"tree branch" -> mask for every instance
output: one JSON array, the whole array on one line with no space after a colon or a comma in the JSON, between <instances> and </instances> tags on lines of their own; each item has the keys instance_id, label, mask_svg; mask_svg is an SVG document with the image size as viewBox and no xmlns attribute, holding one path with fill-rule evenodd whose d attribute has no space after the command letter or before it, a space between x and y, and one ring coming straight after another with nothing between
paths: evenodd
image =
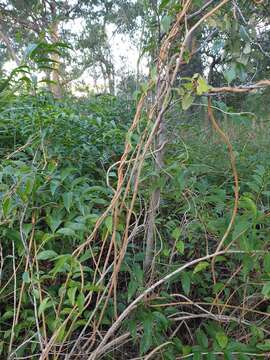
<instances>
[{"instance_id":1,"label":"tree branch","mask_svg":"<svg viewBox=\"0 0 270 360\"><path fill-rule=\"evenodd\" d=\"M209 91L207 95L213 95L221 93L246 93L259 89L270 86L270 80L264 79L266 80L262 80L254 84L244 86L234 87L227 86L223 87L212 87Z\"/></svg>"},{"instance_id":2,"label":"tree branch","mask_svg":"<svg viewBox=\"0 0 270 360\"><path fill-rule=\"evenodd\" d=\"M204 5L201 8L201 9L188 16L187 17L188 21L189 20L199 15L208 7L216 0L211 0L209 1Z\"/></svg>"},{"instance_id":3,"label":"tree branch","mask_svg":"<svg viewBox=\"0 0 270 360\"><path fill-rule=\"evenodd\" d=\"M14 60L18 66L20 65L20 61L16 54L16 53L12 45L10 40L6 34L5 34L1 25L0 23L0 38L5 44L10 55L13 61Z\"/></svg>"}]
</instances>

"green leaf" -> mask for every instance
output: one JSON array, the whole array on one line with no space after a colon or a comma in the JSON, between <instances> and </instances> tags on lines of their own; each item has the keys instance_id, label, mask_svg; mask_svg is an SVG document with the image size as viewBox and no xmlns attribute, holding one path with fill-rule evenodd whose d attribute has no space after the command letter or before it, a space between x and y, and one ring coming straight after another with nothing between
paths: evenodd
<instances>
[{"instance_id":1,"label":"green leaf","mask_svg":"<svg viewBox=\"0 0 270 360\"><path fill-rule=\"evenodd\" d=\"M270 273L270 253L269 253L265 255L264 258L264 270L266 273Z\"/></svg>"},{"instance_id":2,"label":"green leaf","mask_svg":"<svg viewBox=\"0 0 270 360\"><path fill-rule=\"evenodd\" d=\"M156 320L163 330L167 330L169 323L169 321L166 316L162 313L158 311L154 311L156 312L153 312L153 315Z\"/></svg>"},{"instance_id":3,"label":"green leaf","mask_svg":"<svg viewBox=\"0 0 270 360\"><path fill-rule=\"evenodd\" d=\"M40 299L40 294L38 289L34 288L32 290L33 296L34 294L35 299Z\"/></svg>"},{"instance_id":4,"label":"green leaf","mask_svg":"<svg viewBox=\"0 0 270 360\"><path fill-rule=\"evenodd\" d=\"M68 193L64 193L63 196L64 205L67 211L70 212L70 210L72 203L73 197L73 193L71 192L66 192Z\"/></svg>"},{"instance_id":5,"label":"green leaf","mask_svg":"<svg viewBox=\"0 0 270 360\"><path fill-rule=\"evenodd\" d=\"M226 70L223 74L224 77L228 83L229 84L234 80L236 79L236 73L234 68L232 66L230 69Z\"/></svg>"},{"instance_id":6,"label":"green leaf","mask_svg":"<svg viewBox=\"0 0 270 360\"><path fill-rule=\"evenodd\" d=\"M183 241L179 240L178 242L177 240L176 247L177 251L181 254L184 254L185 245Z\"/></svg>"},{"instance_id":7,"label":"green leaf","mask_svg":"<svg viewBox=\"0 0 270 360\"><path fill-rule=\"evenodd\" d=\"M38 311L38 317L40 317L43 312L44 314L44 311L52 306L52 303L49 297L47 297L43 299L39 306Z\"/></svg>"},{"instance_id":8,"label":"green leaf","mask_svg":"<svg viewBox=\"0 0 270 360\"><path fill-rule=\"evenodd\" d=\"M4 321L5 321L12 318L14 314L14 312L10 310L6 312L2 315L1 316L1 320Z\"/></svg>"},{"instance_id":9,"label":"green leaf","mask_svg":"<svg viewBox=\"0 0 270 360\"><path fill-rule=\"evenodd\" d=\"M19 188L18 190L17 188L17 193L20 197L23 202L26 202L28 199L28 197L25 191L24 190L24 189Z\"/></svg>"},{"instance_id":10,"label":"green leaf","mask_svg":"<svg viewBox=\"0 0 270 360\"><path fill-rule=\"evenodd\" d=\"M29 224L23 224L22 231L23 229L23 232L25 235L27 237L32 229L32 225L31 223Z\"/></svg>"},{"instance_id":11,"label":"green leaf","mask_svg":"<svg viewBox=\"0 0 270 360\"><path fill-rule=\"evenodd\" d=\"M96 284L92 284L90 283L86 285L85 286L85 290L88 290L92 292L98 292L102 290L104 288L101 286Z\"/></svg>"},{"instance_id":12,"label":"green leaf","mask_svg":"<svg viewBox=\"0 0 270 360\"><path fill-rule=\"evenodd\" d=\"M178 353L179 351L179 353L182 352L183 344L181 340L177 337L174 337L173 340L174 345Z\"/></svg>"},{"instance_id":13,"label":"green leaf","mask_svg":"<svg viewBox=\"0 0 270 360\"><path fill-rule=\"evenodd\" d=\"M201 358L202 360L201 355L199 351L194 351L193 356L193 358L191 359L196 360L201 360Z\"/></svg>"},{"instance_id":14,"label":"green leaf","mask_svg":"<svg viewBox=\"0 0 270 360\"><path fill-rule=\"evenodd\" d=\"M61 184L62 183L56 180L52 180L50 183L50 190L52 195L54 195L56 191L56 190Z\"/></svg>"},{"instance_id":15,"label":"green leaf","mask_svg":"<svg viewBox=\"0 0 270 360\"><path fill-rule=\"evenodd\" d=\"M193 272L193 274L195 274L204 270L209 267L209 263L205 261L203 261L198 264L196 266Z\"/></svg>"},{"instance_id":16,"label":"green leaf","mask_svg":"<svg viewBox=\"0 0 270 360\"><path fill-rule=\"evenodd\" d=\"M224 354L224 360L235 360L235 358L232 354L231 352L225 351Z\"/></svg>"},{"instance_id":17,"label":"green leaf","mask_svg":"<svg viewBox=\"0 0 270 360\"><path fill-rule=\"evenodd\" d=\"M57 234L61 234L67 236L72 236L72 237L76 236L76 235L73 229L65 227L60 229L57 232Z\"/></svg>"},{"instance_id":18,"label":"green leaf","mask_svg":"<svg viewBox=\"0 0 270 360\"><path fill-rule=\"evenodd\" d=\"M162 0L159 6L159 12L160 12L169 4L170 0Z\"/></svg>"},{"instance_id":19,"label":"green leaf","mask_svg":"<svg viewBox=\"0 0 270 360\"><path fill-rule=\"evenodd\" d=\"M52 232L54 233L58 228L62 222L62 219L60 214L52 214L47 216L46 220Z\"/></svg>"},{"instance_id":20,"label":"green leaf","mask_svg":"<svg viewBox=\"0 0 270 360\"><path fill-rule=\"evenodd\" d=\"M11 197L10 199L9 197L5 199L2 204L3 213L4 217L7 217L11 208Z\"/></svg>"},{"instance_id":21,"label":"green leaf","mask_svg":"<svg viewBox=\"0 0 270 360\"><path fill-rule=\"evenodd\" d=\"M112 216L108 216L105 221L105 225L110 234L112 234L113 224L113 220Z\"/></svg>"},{"instance_id":22,"label":"green leaf","mask_svg":"<svg viewBox=\"0 0 270 360\"><path fill-rule=\"evenodd\" d=\"M258 344L255 346L259 349L265 351L270 351L270 340L266 340L264 343Z\"/></svg>"},{"instance_id":23,"label":"green leaf","mask_svg":"<svg viewBox=\"0 0 270 360\"><path fill-rule=\"evenodd\" d=\"M45 233L42 237L42 241L43 245L49 241L55 238L56 236L55 234L49 233Z\"/></svg>"},{"instance_id":24,"label":"green leaf","mask_svg":"<svg viewBox=\"0 0 270 360\"><path fill-rule=\"evenodd\" d=\"M57 273L66 271L67 267L70 263L71 258L72 258L70 254L66 254L68 255L61 255L57 257L57 260L54 267L51 271L54 277Z\"/></svg>"},{"instance_id":25,"label":"green leaf","mask_svg":"<svg viewBox=\"0 0 270 360\"><path fill-rule=\"evenodd\" d=\"M222 349L225 349L228 343L228 337L224 334L226 333L220 332L219 331L216 335L216 339L219 345Z\"/></svg>"},{"instance_id":26,"label":"green leaf","mask_svg":"<svg viewBox=\"0 0 270 360\"><path fill-rule=\"evenodd\" d=\"M135 320L129 320L127 325L128 327L128 329L131 334L133 341L136 341L137 339L137 325Z\"/></svg>"},{"instance_id":27,"label":"green leaf","mask_svg":"<svg viewBox=\"0 0 270 360\"><path fill-rule=\"evenodd\" d=\"M182 273L181 278L181 282L184 293L188 296L189 295L191 283L189 274L186 271Z\"/></svg>"},{"instance_id":28,"label":"green leaf","mask_svg":"<svg viewBox=\"0 0 270 360\"><path fill-rule=\"evenodd\" d=\"M204 78L200 76L197 81L197 93L198 95L202 95L204 93L208 92L209 88L210 88L208 84L207 85L207 81Z\"/></svg>"},{"instance_id":29,"label":"green leaf","mask_svg":"<svg viewBox=\"0 0 270 360\"><path fill-rule=\"evenodd\" d=\"M40 260L46 260L55 258L55 257L59 255L54 251L52 250L45 250L43 251L42 251L37 255L37 259Z\"/></svg>"},{"instance_id":30,"label":"green leaf","mask_svg":"<svg viewBox=\"0 0 270 360\"><path fill-rule=\"evenodd\" d=\"M247 231L251 224L248 218L244 216L240 216L242 217L238 217L236 221L237 221L233 232L232 235L232 240L235 240L241 236ZM246 248L245 250L247 250Z\"/></svg>"},{"instance_id":31,"label":"green leaf","mask_svg":"<svg viewBox=\"0 0 270 360\"><path fill-rule=\"evenodd\" d=\"M27 47L24 53L24 57L25 59L29 57L31 57L35 50L37 50L37 49L39 46L39 44L35 43L30 43Z\"/></svg>"},{"instance_id":32,"label":"green leaf","mask_svg":"<svg viewBox=\"0 0 270 360\"><path fill-rule=\"evenodd\" d=\"M241 81L245 81L247 77L246 65L245 67L245 65L238 62L236 65L236 69L237 75L240 79Z\"/></svg>"},{"instance_id":33,"label":"green leaf","mask_svg":"<svg viewBox=\"0 0 270 360\"><path fill-rule=\"evenodd\" d=\"M72 287L68 289L67 294L70 302L73 307L75 303L75 294L76 296L77 287Z\"/></svg>"},{"instance_id":34,"label":"green leaf","mask_svg":"<svg viewBox=\"0 0 270 360\"><path fill-rule=\"evenodd\" d=\"M204 330L198 330L196 333L196 337L199 345L205 349L209 348L208 347L208 339L206 335L203 331Z\"/></svg>"},{"instance_id":35,"label":"green leaf","mask_svg":"<svg viewBox=\"0 0 270 360\"><path fill-rule=\"evenodd\" d=\"M65 330L66 325L64 325L60 324L58 328L61 326L60 331L59 330L58 334L56 338L56 341L61 342L64 338L66 334L66 330L65 332L66 328Z\"/></svg>"},{"instance_id":36,"label":"green leaf","mask_svg":"<svg viewBox=\"0 0 270 360\"><path fill-rule=\"evenodd\" d=\"M266 282L263 287L262 289L262 293L266 298L270 298L270 282Z\"/></svg>"},{"instance_id":37,"label":"green leaf","mask_svg":"<svg viewBox=\"0 0 270 360\"><path fill-rule=\"evenodd\" d=\"M265 339L264 338L264 333L262 329L257 327L256 325L251 325L250 327L252 335L253 335L253 339L254 337L257 344L258 343L258 339L261 340Z\"/></svg>"},{"instance_id":38,"label":"green leaf","mask_svg":"<svg viewBox=\"0 0 270 360\"><path fill-rule=\"evenodd\" d=\"M79 258L79 262L81 263L92 258L93 256L93 252L89 249L85 251L83 255Z\"/></svg>"},{"instance_id":39,"label":"green leaf","mask_svg":"<svg viewBox=\"0 0 270 360\"><path fill-rule=\"evenodd\" d=\"M243 52L245 55L250 54L251 50L251 46L249 42L247 44L246 42L245 48L244 46Z\"/></svg>"},{"instance_id":40,"label":"green leaf","mask_svg":"<svg viewBox=\"0 0 270 360\"><path fill-rule=\"evenodd\" d=\"M172 237L176 240L178 240L181 234L181 229L180 227L176 227L173 231L172 233Z\"/></svg>"},{"instance_id":41,"label":"green leaf","mask_svg":"<svg viewBox=\"0 0 270 360\"><path fill-rule=\"evenodd\" d=\"M136 292L136 291L138 288L138 282L133 279L132 278L128 285L128 291L127 293L128 297L128 301L130 301L133 296Z\"/></svg>"},{"instance_id":42,"label":"green leaf","mask_svg":"<svg viewBox=\"0 0 270 360\"><path fill-rule=\"evenodd\" d=\"M191 106L194 100L194 99L190 93L187 93L187 95L186 93L182 99L182 109L185 111Z\"/></svg>"},{"instance_id":43,"label":"green leaf","mask_svg":"<svg viewBox=\"0 0 270 360\"><path fill-rule=\"evenodd\" d=\"M220 292L222 288L223 289L224 288L224 284L220 282L219 282L213 285L213 294L216 294Z\"/></svg>"},{"instance_id":44,"label":"green leaf","mask_svg":"<svg viewBox=\"0 0 270 360\"><path fill-rule=\"evenodd\" d=\"M165 33L167 33L170 28L172 20L172 17L168 15L164 15L166 16L163 16L160 23L161 27L161 31Z\"/></svg>"},{"instance_id":45,"label":"green leaf","mask_svg":"<svg viewBox=\"0 0 270 360\"><path fill-rule=\"evenodd\" d=\"M152 333L152 317L149 315L145 317L143 321L143 335L140 342L140 354L142 355L146 353L150 348L152 345L153 336Z\"/></svg>"},{"instance_id":46,"label":"green leaf","mask_svg":"<svg viewBox=\"0 0 270 360\"><path fill-rule=\"evenodd\" d=\"M31 281L30 279L29 272L27 271L25 272L24 272L22 277L23 281L23 282L28 283L32 282Z\"/></svg>"},{"instance_id":47,"label":"green leaf","mask_svg":"<svg viewBox=\"0 0 270 360\"><path fill-rule=\"evenodd\" d=\"M25 185L25 193L28 195L30 195L32 191L33 185L33 179L31 178L27 178Z\"/></svg>"},{"instance_id":48,"label":"green leaf","mask_svg":"<svg viewBox=\"0 0 270 360\"><path fill-rule=\"evenodd\" d=\"M191 354L192 353L192 349L191 346L187 345L183 346L183 347L182 351L184 356L187 355Z\"/></svg>"},{"instance_id":49,"label":"green leaf","mask_svg":"<svg viewBox=\"0 0 270 360\"><path fill-rule=\"evenodd\" d=\"M81 291L77 298L76 303L80 312L82 312L84 308L85 301L85 297L83 293Z\"/></svg>"},{"instance_id":50,"label":"green leaf","mask_svg":"<svg viewBox=\"0 0 270 360\"><path fill-rule=\"evenodd\" d=\"M256 205L254 201L249 197L245 196L242 196L240 200L240 205L247 209L251 211L254 218L256 218L258 214L258 210Z\"/></svg>"}]
</instances>

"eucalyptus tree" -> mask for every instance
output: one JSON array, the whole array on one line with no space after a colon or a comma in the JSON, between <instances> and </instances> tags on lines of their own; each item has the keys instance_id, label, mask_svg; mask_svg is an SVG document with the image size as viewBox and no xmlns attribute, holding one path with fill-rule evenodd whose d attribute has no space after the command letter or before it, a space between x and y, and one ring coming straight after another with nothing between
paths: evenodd
<instances>
[{"instance_id":1,"label":"eucalyptus tree","mask_svg":"<svg viewBox=\"0 0 270 360\"><path fill-rule=\"evenodd\" d=\"M86 69L90 69L95 73L101 72L104 79L108 84L110 92L114 93L114 81L115 71L111 51L108 27L113 25L115 32L132 33L137 25L137 20L141 7L139 2L118 0L119 1L83 0L58 0L3 0L0 5L0 39L5 48L3 55L15 61L18 66L21 62L23 57L23 50L30 43L41 41L46 41L50 44L67 43L71 45L76 52L66 52L66 63L64 63L58 51L52 52L51 57L51 71L47 71L47 78L51 83L52 91L56 97L60 97L62 92L61 86L82 75Z\"/></svg>"},{"instance_id":2,"label":"eucalyptus tree","mask_svg":"<svg viewBox=\"0 0 270 360\"><path fill-rule=\"evenodd\" d=\"M8 52L11 59L16 61L18 65L21 61L23 54L22 49L28 44L32 42L37 42L41 40L46 41L51 44L56 44L65 40L63 28L63 24L76 17L76 8L80 5L80 1L72 2L67 1L45 0L36 0L32 1L26 0L3 0L0 6L0 22L1 30L0 37L5 44ZM61 97L61 92L59 68L60 62L60 55L58 51L51 52L51 70L48 74L48 80L51 80L51 90L56 97Z\"/></svg>"}]
</instances>

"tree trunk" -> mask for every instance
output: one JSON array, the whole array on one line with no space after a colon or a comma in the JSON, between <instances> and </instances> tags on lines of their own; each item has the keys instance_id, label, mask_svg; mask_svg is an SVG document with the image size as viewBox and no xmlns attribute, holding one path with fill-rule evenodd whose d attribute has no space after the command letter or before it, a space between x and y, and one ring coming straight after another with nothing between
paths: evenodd
<instances>
[{"instance_id":1,"label":"tree trunk","mask_svg":"<svg viewBox=\"0 0 270 360\"><path fill-rule=\"evenodd\" d=\"M157 213L159 208L160 200L160 196L161 190L159 186L152 193L149 207L148 212L148 216L146 228L146 246L145 253L144 270L149 271L153 262L154 257L155 241L155 221ZM157 149L155 161L155 168L156 176L160 176L161 171L164 166L164 162L165 146L164 148L166 134L165 136L165 128L164 119L162 119L160 123L159 129L156 138L156 149Z\"/></svg>"},{"instance_id":2,"label":"tree trunk","mask_svg":"<svg viewBox=\"0 0 270 360\"><path fill-rule=\"evenodd\" d=\"M115 94L115 81L114 72L114 68L113 64L109 61L105 63L106 75L108 80L108 84L109 92L112 96L113 95Z\"/></svg>"},{"instance_id":3,"label":"tree trunk","mask_svg":"<svg viewBox=\"0 0 270 360\"><path fill-rule=\"evenodd\" d=\"M52 65L53 69L51 73L51 79L53 82L50 87L52 93L55 98L61 98L62 96L62 91L60 81L59 69L60 67L60 57L58 53L54 52L53 52L51 56L51 58L54 62ZM51 38L53 43L55 43L59 42L58 23L56 20L52 25L51 30Z\"/></svg>"},{"instance_id":4,"label":"tree trunk","mask_svg":"<svg viewBox=\"0 0 270 360\"><path fill-rule=\"evenodd\" d=\"M115 93L115 85L114 76L110 74L108 81L109 83L109 91L111 95L114 95Z\"/></svg>"},{"instance_id":5,"label":"tree trunk","mask_svg":"<svg viewBox=\"0 0 270 360\"><path fill-rule=\"evenodd\" d=\"M150 202L147 215L146 232L146 243L144 263L144 271L148 273L153 264L155 253L155 220L159 209L161 189L158 186L151 195ZM155 154L155 170L156 176L160 176L159 175L164 165L164 153L165 131L165 127L164 120L162 117L157 133L156 138L155 151L158 150ZM155 63L158 56L158 51L161 45L161 34L160 21L158 11L158 4L156 0L152 0L150 4L156 21L158 25L158 30L156 34L156 38L157 46L151 51L150 56L150 62L151 64ZM157 86L157 100L161 94L161 81ZM154 93L153 95L152 102L154 102Z\"/></svg>"}]
</instances>

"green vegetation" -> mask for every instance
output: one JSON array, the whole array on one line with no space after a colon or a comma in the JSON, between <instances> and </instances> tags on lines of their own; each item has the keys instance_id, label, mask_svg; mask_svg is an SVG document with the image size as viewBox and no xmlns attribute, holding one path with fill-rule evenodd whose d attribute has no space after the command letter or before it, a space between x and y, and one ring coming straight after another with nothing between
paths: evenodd
<instances>
[{"instance_id":1,"label":"green vegetation","mask_svg":"<svg viewBox=\"0 0 270 360\"><path fill-rule=\"evenodd\" d=\"M269 3L217 1L164 1L117 1L114 7L110 1L75 1L73 5L61 1L25 2L25 9L16 2L6 1L0 7L0 32L3 65L9 56L18 63L14 70L1 72L0 92L0 359L66 359L160 359L164 360L187 359L267 359L270 355L270 255L269 251L270 205L270 135L268 103L269 99L269 55L264 50L269 41ZM110 59L110 46L106 30L106 24L116 24L120 34L141 30L140 50L148 59L150 70L149 80L143 82L144 74L120 74L116 85L117 73ZM77 67L103 70L104 86L99 94L80 82L83 97L71 85L80 72ZM89 36L59 31L60 25L82 18ZM9 29L4 16L20 24L26 37L16 37L17 28L14 23ZM80 62L72 52L75 45L83 55ZM71 59L70 70L62 64ZM124 21L117 13L128 14ZM35 28L33 19L41 17Z\"/></svg>"}]
</instances>

